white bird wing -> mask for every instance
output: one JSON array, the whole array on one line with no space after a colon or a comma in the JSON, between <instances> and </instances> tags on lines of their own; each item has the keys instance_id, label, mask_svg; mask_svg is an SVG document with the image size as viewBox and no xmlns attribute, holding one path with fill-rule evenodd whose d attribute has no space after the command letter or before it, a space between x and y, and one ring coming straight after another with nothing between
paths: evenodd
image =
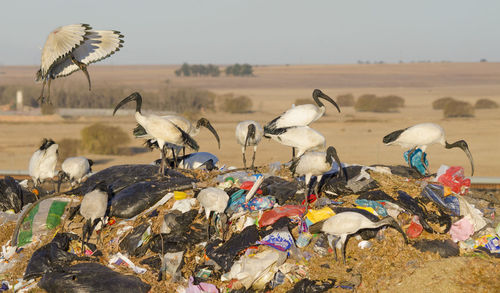
<instances>
[{"instance_id":1,"label":"white bird wing","mask_svg":"<svg viewBox=\"0 0 500 293\"><path fill-rule=\"evenodd\" d=\"M315 105L309 104L301 105L289 109L281 115L280 115L278 119L271 124L275 125L269 125L273 128L281 128L295 126L306 126L319 118L319 114L318 109Z\"/></svg>"},{"instance_id":2,"label":"white bird wing","mask_svg":"<svg viewBox=\"0 0 500 293\"><path fill-rule=\"evenodd\" d=\"M51 32L48 37L42 50L41 61L41 65L42 75L45 76L54 64L59 60L63 59L76 48L86 40L87 36L91 31L91 27L87 24L74 24L60 27Z\"/></svg>"},{"instance_id":3,"label":"white bird wing","mask_svg":"<svg viewBox=\"0 0 500 293\"><path fill-rule=\"evenodd\" d=\"M90 31L85 41L79 46L73 50L72 54L75 58L77 60L87 65L97 62L106 58L118 51L123 47L123 36L117 31ZM51 73L54 78L66 76L78 70L80 68L75 64L73 63L69 55L53 66Z\"/></svg>"}]
</instances>

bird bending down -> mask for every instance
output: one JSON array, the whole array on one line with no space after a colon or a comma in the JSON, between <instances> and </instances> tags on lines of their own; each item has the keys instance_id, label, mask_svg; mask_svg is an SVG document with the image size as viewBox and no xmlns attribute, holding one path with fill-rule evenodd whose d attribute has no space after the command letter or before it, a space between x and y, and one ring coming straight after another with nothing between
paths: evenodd
<instances>
[{"instance_id":1,"label":"bird bending down","mask_svg":"<svg viewBox=\"0 0 500 293\"><path fill-rule=\"evenodd\" d=\"M42 103L45 101L44 94L45 83L48 87L47 103L50 103L50 83L52 79L69 75L78 70L82 70L88 81L90 91L91 84L87 66L104 59L119 51L123 43L123 36L118 31L110 30L94 30L87 24L73 24L59 27L51 32L48 37L42 50L40 69L36 72L36 81L42 80L42 91L39 99Z\"/></svg>"},{"instance_id":2,"label":"bird bending down","mask_svg":"<svg viewBox=\"0 0 500 293\"><path fill-rule=\"evenodd\" d=\"M264 137L271 138L281 144L295 148L297 151L295 158L299 157L307 151L322 151L325 149L326 143L325 137L317 131L307 126L294 126L296 127L279 128L267 133L264 131Z\"/></svg>"},{"instance_id":3,"label":"bird bending down","mask_svg":"<svg viewBox=\"0 0 500 293\"><path fill-rule=\"evenodd\" d=\"M48 139L44 138L41 145L37 151L35 151L30 160L29 165L29 174L32 178L34 182L35 186L42 183L44 180L53 178L56 174L55 170L58 159L58 145L52 139Z\"/></svg>"},{"instance_id":4,"label":"bird bending down","mask_svg":"<svg viewBox=\"0 0 500 293\"><path fill-rule=\"evenodd\" d=\"M94 190L84 195L80 207L80 213L84 218L86 220L82 229L82 252L84 249L84 244L88 242L96 226L100 221L103 226L108 203L108 199L107 186L105 182L101 180L94 188ZM98 235L98 243L101 240L100 235Z\"/></svg>"},{"instance_id":5,"label":"bird bending down","mask_svg":"<svg viewBox=\"0 0 500 293\"><path fill-rule=\"evenodd\" d=\"M184 132L188 133L192 138L198 135L202 126L207 128L213 134L217 141L220 150L220 139L216 131L211 124L208 119L204 118L200 118L197 122L195 126L187 119L181 116L173 115L160 116L181 128ZM158 145L156 141L152 136L148 134L144 128L139 124L134 128L133 133L136 138L142 138L146 139L146 146L152 149L154 148L158 148ZM183 150L183 154L185 157L185 146L180 147L176 145L170 144L167 143L167 148L172 149L174 160L176 163L175 156L178 155L181 149Z\"/></svg>"},{"instance_id":6,"label":"bird bending down","mask_svg":"<svg viewBox=\"0 0 500 293\"><path fill-rule=\"evenodd\" d=\"M340 238L341 251L343 258L343 263L345 264L346 255L345 254L345 248L348 237L362 229L373 229L385 226L389 226L394 228L403 235L406 244L408 242L407 237L397 222L392 217L388 216L374 222L362 214L355 212L342 212L333 216L322 222L316 223L309 227L309 231L314 234L316 233L323 232ZM335 247L331 247L334 248L336 261L337 259L337 255Z\"/></svg>"},{"instance_id":7,"label":"bird bending down","mask_svg":"<svg viewBox=\"0 0 500 293\"><path fill-rule=\"evenodd\" d=\"M201 206L200 209L202 208L205 210L205 214L208 221L208 239L210 239L210 226L212 213L216 213L218 215L224 214L225 209L226 209L229 198L228 194L223 190L213 187L209 187L200 191L197 196L197 200L199 201Z\"/></svg>"},{"instance_id":8,"label":"bird bending down","mask_svg":"<svg viewBox=\"0 0 500 293\"><path fill-rule=\"evenodd\" d=\"M247 120L241 122L237 124L235 134L237 142L241 145L244 166L246 169L246 161L245 152L247 146L253 146L253 152L251 168L254 168L255 154L256 154L257 146L261 140L263 135L263 129L259 123L255 121L251 120Z\"/></svg>"},{"instance_id":9,"label":"bird bending down","mask_svg":"<svg viewBox=\"0 0 500 293\"><path fill-rule=\"evenodd\" d=\"M174 145L182 146L186 145L197 151L199 147L196 141L187 133L181 129L181 128L170 121L156 115L143 115L141 112L142 98L140 94L135 92L121 101L115 108L113 114L114 115L119 108L129 102L134 101L136 102L136 107L135 118L138 124L140 124L150 136L156 139L162 156L162 161L159 172L164 176L166 159L165 154L165 146L167 142Z\"/></svg>"},{"instance_id":10,"label":"bird bending down","mask_svg":"<svg viewBox=\"0 0 500 293\"><path fill-rule=\"evenodd\" d=\"M319 185L322 177L324 173L330 171L332 167L333 160L334 158L339 168L338 176L344 176L342 167L341 162L334 147L330 145L326 152L308 152L304 154L300 157L292 161L290 169L292 173L296 174L300 176L305 175L306 192L305 193L305 205L308 206L308 196L310 193L309 183L312 176L317 176L315 188L314 190L316 195L319 197Z\"/></svg>"},{"instance_id":11,"label":"bird bending down","mask_svg":"<svg viewBox=\"0 0 500 293\"><path fill-rule=\"evenodd\" d=\"M66 179L70 181L72 187L77 183L81 183L82 179L90 173L93 172L91 168L93 164L92 160L79 156L81 157L70 157L64 160L61 166L61 170L59 173L59 179L58 190L59 192L59 187L63 180Z\"/></svg>"},{"instance_id":12,"label":"bird bending down","mask_svg":"<svg viewBox=\"0 0 500 293\"><path fill-rule=\"evenodd\" d=\"M473 159L467 144L463 139L450 144L446 140L444 129L440 125L433 123L422 123L407 128L394 131L387 135L383 139L383 143L387 145L391 145L395 144L400 146L405 149L412 149L408 157L410 158L412 153L418 148L424 152L430 144L441 144L447 149L449 149L457 147L463 150L469 159L471 166L471 177L474 173ZM409 159L409 166L412 167L410 161Z\"/></svg>"}]
</instances>

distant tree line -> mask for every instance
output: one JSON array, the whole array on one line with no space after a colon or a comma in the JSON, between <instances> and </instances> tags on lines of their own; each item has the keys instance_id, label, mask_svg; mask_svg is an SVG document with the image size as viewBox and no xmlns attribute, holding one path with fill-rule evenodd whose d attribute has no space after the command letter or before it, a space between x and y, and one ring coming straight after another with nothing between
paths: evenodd
<instances>
[{"instance_id":1,"label":"distant tree line","mask_svg":"<svg viewBox=\"0 0 500 293\"><path fill-rule=\"evenodd\" d=\"M220 76L221 72L218 66L210 64L206 65L198 64L190 65L187 63L183 63L183 65L175 71L176 76L183 76L187 77L192 76L209 76L216 77ZM236 64L225 67L225 72L226 76L253 76L253 67L249 64L240 64L236 63Z\"/></svg>"}]
</instances>

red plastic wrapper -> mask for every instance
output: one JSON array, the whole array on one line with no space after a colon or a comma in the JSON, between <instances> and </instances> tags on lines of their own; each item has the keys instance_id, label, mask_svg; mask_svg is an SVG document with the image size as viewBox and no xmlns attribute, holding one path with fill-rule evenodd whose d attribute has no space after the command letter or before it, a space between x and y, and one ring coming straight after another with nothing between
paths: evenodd
<instances>
[{"instance_id":1,"label":"red plastic wrapper","mask_svg":"<svg viewBox=\"0 0 500 293\"><path fill-rule=\"evenodd\" d=\"M290 217L297 216L302 217L305 212L305 207L296 205L283 205L285 206L277 207L271 210L265 211L259 221L259 226L261 227L273 224L278 220L283 217Z\"/></svg>"},{"instance_id":2,"label":"red plastic wrapper","mask_svg":"<svg viewBox=\"0 0 500 293\"><path fill-rule=\"evenodd\" d=\"M255 182L251 181L246 181L242 183L239 187L241 189L246 190L250 190L253 186ZM262 190L259 188L256 193L261 195L262 194Z\"/></svg>"},{"instance_id":3,"label":"red plastic wrapper","mask_svg":"<svg viewBox=\"0 0 500 293\"><path fill-rule=\"evenodd\" d=\"M423 229L422 225L414 221L413 220L408 228L406 233L409 238L416 238L420 236L423 230Z\"/></svg>"},{"instance_id":4,"label":"red plastic wrapper","mask_svg":"<svg viewBox=\"0 0 500 293\"><path fill-rule=\"evenodd\" d=\"M470 187L471 183L470 179L465 178L464 171L463 167L457 166L452 166L447 169L446 172L437 179L439 183L440 181L444 185L450 187L453 192L457 194L465 195L468 191Z\"/></svg>"}]
</instances>

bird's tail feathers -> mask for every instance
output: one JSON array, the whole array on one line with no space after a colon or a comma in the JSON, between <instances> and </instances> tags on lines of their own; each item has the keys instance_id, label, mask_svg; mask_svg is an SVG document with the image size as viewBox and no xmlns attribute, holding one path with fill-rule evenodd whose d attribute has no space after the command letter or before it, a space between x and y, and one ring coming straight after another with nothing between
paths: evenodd
<instances>
[{"instance_id":1,"label":"bird's tail feathers","mask_svg":"<svg viewBox=\"0 0 500 293\"><path fill-rule=\"evenodd\" d=\"M315 223L309 227L309 232L312 234L317 234L322 232L322 228L324 223L326 220L325 220Z\"/></svg>"},{"instance_id":2,"label":"bird's tail feathers","mask_svg":"<svg viewBox=\"0 0 500 293\"><path fill-rule=\"evenodd\" d=\"M180 132L182 137L182 142L189 147L194 150L197 151L199 150L199 146L195 140L187 133L184 131L178 126L172 123Z\"/></svg>"}]
</instances>

